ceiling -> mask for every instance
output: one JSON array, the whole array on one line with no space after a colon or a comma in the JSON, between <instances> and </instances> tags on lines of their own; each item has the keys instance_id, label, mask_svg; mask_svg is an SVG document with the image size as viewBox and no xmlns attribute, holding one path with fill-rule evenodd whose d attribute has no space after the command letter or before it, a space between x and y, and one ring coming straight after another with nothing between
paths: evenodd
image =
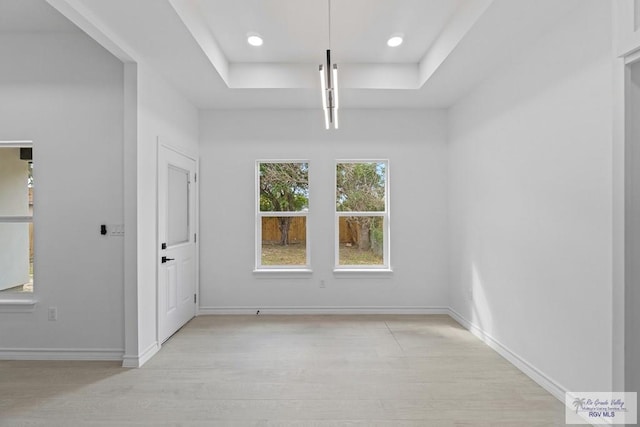
<instances>
[{"instance_id":1,"label":"ceiling","mask_svg":"<svg viewBox=\"0 0 640 427\"><path fill-rule=\"evenodd\" d=\"M320 108L318 65L325 60L325 51L330 45L333 59L339 66L341 108L408 108L449 107L471 91L499 67L530 46L550 28L579 5L580 0L331 0L330 7L326 0L47 0L0 0L0 32L15 31L54 32L83 30L121 60L140 62L152 67L199 108ZM387 38L396 33L404 34L404 43L395 49L386 45ZM265 39L262 47L247 45L248 33L258 33Z\"/></svg>"},{"instance_id":2,"label":"ceiling","mask_svg":"<svg viewBox=\"0 0 640 427\"><path fill-rule=\"evenodd\" d=\"M0 0L0 32L77 32L80 30L60 14L55 12L45 1L21 0Z\"/></svg>"},{"instance_id":3,"label":"ceiling","mask_svg":"<svg viewBox=\"0 0 640 427\"><path fill-rule=\"evenodd\" d=\"M195 0L195 5L230 62L260 62L301 63L315 64L321 61L324 50L329 48L329 3L325 0L265 0L225 1ZM463 0L331 0L331 47L333 56L339 63L418 63ZM401 48L389 48L386 43L389 37L397 32L408 35ZM248 31L258 33L265 39L264 45L258 49L245 42Z\"/></svg>"}]
</instances>

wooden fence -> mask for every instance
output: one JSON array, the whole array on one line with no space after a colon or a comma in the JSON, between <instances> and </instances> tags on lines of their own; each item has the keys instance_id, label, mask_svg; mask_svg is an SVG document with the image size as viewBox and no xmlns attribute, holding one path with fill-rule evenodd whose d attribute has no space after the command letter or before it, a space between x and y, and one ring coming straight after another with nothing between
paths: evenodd
<instances>
[{"instance_id":1,"label":"wooden fence","mask_svg":"<svg viewBox=\"0 0 640 427\"><path fill-rule=\"evenodd\" d=\"M262 243L276 243L280 241L281 235L277 217L262 217ZM306 242L306 217L293 217L291 223L289 231L289 243L302 243ZM345 217L340 217L339 235L340 243L353 243L357 242L357 233L358 231L356 227L352 228L347 225Z\"/></svg>"},{"instance_id":2,"label":"wooden fence","mask_svg":"<svg viewBox=\"0 0 640 427\"><path fill-rule=\"evenodd\" d=\"M280 242L281 234L277 217L262 217L262 243L276 243ZM292 217L292 218L289 230L289 243L306 243L306 217Z\"/></svg>"}]
</instances>

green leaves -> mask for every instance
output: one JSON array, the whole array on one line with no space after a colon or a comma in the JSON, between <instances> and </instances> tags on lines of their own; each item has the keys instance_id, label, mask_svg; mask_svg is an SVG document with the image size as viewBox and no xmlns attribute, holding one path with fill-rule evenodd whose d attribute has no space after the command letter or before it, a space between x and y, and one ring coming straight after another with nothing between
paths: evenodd
<instances>
[{"instance_id":1,"label":"green leaves","mask_svg":"<svg viewBox=\"0 0 640 427\"><path fill-rule=\"evenodd\" d=\"M338 163L336 169L336 207L338 211L365 212L377 212L385 210L386 163L382 162L370 163Z\"/></svg>"},{"instance_id":2,"label":"green leaves","mask_svg":"<svg viewBox=\"0 0 640 427\"><path fill-rule=\"evenodd\" d=\"M308 163L259 163L260 184L260 211L265 212L298 212L308 208L309 203L308 182Z\"/></svg>"}]
</instances>

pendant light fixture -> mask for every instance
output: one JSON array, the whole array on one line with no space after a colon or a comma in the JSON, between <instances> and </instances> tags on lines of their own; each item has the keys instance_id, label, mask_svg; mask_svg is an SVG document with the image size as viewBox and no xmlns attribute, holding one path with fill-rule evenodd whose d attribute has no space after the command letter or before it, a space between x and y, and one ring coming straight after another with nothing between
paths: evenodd
<instances>
[{"instance_id":1,"label":"pendant light fixture","mask_svg":"<svg viewBox=\"0 0 640 427\"><path fill-rule=\"evenodd\" d=\"M339 106L338 89L338 69L337 65L331 63L331 0L328 0L328 21L329 47L326 51L326 64L319 65L319 70L321 83L322 99L322 104L324 113L326 129L330 129L332 124L334 129L338 129L338 110Z\"/></svg>"}]
</instances>

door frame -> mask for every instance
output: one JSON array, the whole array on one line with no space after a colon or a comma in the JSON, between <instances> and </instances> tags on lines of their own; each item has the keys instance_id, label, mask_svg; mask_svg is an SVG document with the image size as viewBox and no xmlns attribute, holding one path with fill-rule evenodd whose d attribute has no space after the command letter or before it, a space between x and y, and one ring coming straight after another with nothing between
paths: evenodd
<instances>
[{"instance_id":1,"label":"door frame","mask_svg":"<svg viewBox=\"0 0 640 427\"><path fill-rule=\"evenodd\" d=\"M193 191L195 209L194 218L193 231L196 235L195 244L195 291L197 302L195 305L195 317L199 316L200 296L200 288L199 283L200 273L200 247L199 224L200 203L199 190L199 157L193 153L173 145L164 138L158 136L157 140L156 159L156 207L155 254L155 290L156 294L155 309L155 338L159 349L162 345L159 327L160 324L159 319L160 307L159 288L160 282L158 273L160 265L159 255L158 257L160 243L159 230L160 226L159 217L159 200L160 190L159 185L160 163L160 153L162 149L166 149L188 158L195 162L195 173Z\"/></svg>"},{"instance_id":2,"label":"door frame","mask_svg":"<svg viewBox=\"0 0 640 427\"><path fill-rule=\"evenodd\" d=\"M630 188L628 183L632 178L630 165L631 155L630 147L638 136L633 133L631 125L632 100L629 91L631 83L631 67L640 65L640 36L633 50L629 50L630 45L625 46L625 50L621 49L622 42L617 43L618 52L614 53L613 67L613 145L612 149L613 167L613 211L612 298L612 391L634 391L628 389L627 371L630 367L627 351L629 328L629 304L627 291L633 280L630 268L633 264L632 239L630 221L632 217Z\"/></svg>"}]
</instances>

